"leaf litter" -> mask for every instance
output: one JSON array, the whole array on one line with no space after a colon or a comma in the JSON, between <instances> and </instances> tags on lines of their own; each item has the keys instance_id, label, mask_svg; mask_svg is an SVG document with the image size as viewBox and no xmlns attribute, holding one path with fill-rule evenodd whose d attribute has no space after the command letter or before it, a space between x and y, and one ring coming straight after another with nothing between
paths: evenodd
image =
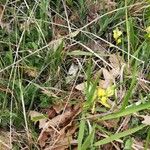
<instances>
[{"instance_id":1,"label":"leaf litter","mask_svg":"<svg viewBox=\"0 0 150 150\"><path fill-rule=\"evenodd\" d=\"M73 135L75 132L77 128L77 126L75 120L75 119L77 116L81 111L80 105L71 105L67 106L65 110L64 109L65 103L61 104L60 103L55 105L54 105L50 108L46 110L44 110L45 112L45 114L34 111L30 111L29 116L30 114L31 120L33 120L37 117L39 118L42 116L44 116L44 118L42 118L38 120L39 124L39 129L41 129L41 131L38 138L38 142L41 148L45 150L47 149L58 150L63 150L69 147L74 139ZM47 119L45 116L47 115ZM35 123L37 122L36 120Z\"/></svg>"}]
</instances>

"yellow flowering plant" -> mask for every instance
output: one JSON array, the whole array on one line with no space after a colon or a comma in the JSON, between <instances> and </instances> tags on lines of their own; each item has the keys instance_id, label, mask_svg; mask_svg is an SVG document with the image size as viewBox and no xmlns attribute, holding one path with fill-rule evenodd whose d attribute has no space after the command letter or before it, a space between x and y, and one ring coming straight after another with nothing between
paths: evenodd
<instances>
[{"instance_id":1,"label":"yellow flowering plant","mask_svg":"<svg viewBox=\"0 0 150 150\"><path fill-rule=\"evenodd\" d=\"M110 108L110 106L107 101L109 97L113 96L115 92L115 86L113 85L111 86L106 89L98 88L97 91L98 102L99 102L103 105L108 108Z\"/></svg>"},{"instance_id":2,"label":"yellow flowering plant","mask_svg":"<svg viewBox=\"0 0 150 150\"><path fill-rule=\"evenodd\" d=\"M99 102L100 103L107 108L110 108L111 107L109 103L107 102L109 98L110 97L114 95L115 91L115 86L113 85L111 86L106 89L105 89L98 87L97 88L93 96L93 105L92 112L93 114L95 110L95 106L96 102Z\"/></svg>"},{"instance_id":3,"label":"yellow flowering plant","mask_svg":"<svg viewBox=\"0 0 150 150\"><path fill-rule=\"evenodd\" d=\"M113 37L115 40L117 44L121 43L121 39L122 31L120 31L117 27L114 31L113 29Z\"/></svg>"},{"instance_id":4,"label":"yellow flowering plant","mask_svg":"<svg viewBox=\"0 0 150 150\"><path fill-rule=\"evenodd\" d=\"M93 114L95 111L96 102L97 103L101 103L101 105L106 106L104 107L109 108L112 106L108 103L108 99L112 96L114 95L115 91L115 85L111 85L106 88L106 89L96 86L94 86L91 82L88 87L86 82L85 86L87 89L87 91L84 91L85 95L87 96L87 100L84 104L84 106L83 106L85 110L90 108L92 105L92 109L91 110Z\"/></svg>"}]
</instances>

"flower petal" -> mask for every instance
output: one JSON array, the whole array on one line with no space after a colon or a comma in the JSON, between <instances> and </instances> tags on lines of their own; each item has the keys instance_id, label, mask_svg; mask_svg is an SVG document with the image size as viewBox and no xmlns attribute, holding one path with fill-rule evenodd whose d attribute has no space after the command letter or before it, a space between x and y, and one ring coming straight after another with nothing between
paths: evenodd
<instances>
[{"instance_id":1,"label":"flower petal","mask_svg":"<svg viewBox=\"0 0 150 150\"><path fill-rule=\"evenodd\" d=\"M118 38L117 40L117 44L121 43L121 38Z\"/></svg>"},{"instance_id":2,"label":"flower petal","mask_svg":"<svg viewBox=\"0 0 150 150\"><path fill-rule=\"evenodd\" d=\"M97 95L99 98L105 96L106 94L106 90L102 89L103 88L98 88L97 91Z\"/></svg>"},{"instance_id":3,"label":"flower petal","mask_svg":"<svg viewBox=\"0 0 150 150\"><path fill-rule=\"evenodd\" d=\"M122 35L122 31L120 31L117 27L114 31L113 29L113 36L116 41L117 41L118 38Z\"/></svg>"},{"instance_id":4,"label":"flower petal","mask_svg":"<svg viewBox=\"0 0 150 150\"><path fill-rule=\"evenodd\" d=\"M110 108L110 106L107 102L107 97L102 97L99 102L104 106L108 108Z\"/></svg>"}]
</instances>

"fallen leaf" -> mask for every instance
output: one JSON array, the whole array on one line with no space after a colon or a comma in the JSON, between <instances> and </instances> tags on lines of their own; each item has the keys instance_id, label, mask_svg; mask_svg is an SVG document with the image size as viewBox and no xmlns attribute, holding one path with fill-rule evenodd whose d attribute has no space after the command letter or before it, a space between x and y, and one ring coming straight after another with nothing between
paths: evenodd
<instances>
[{"instance_id":1,"label":"fallen leaf","mask_svg":"<svg viewBox=\"0 0 150 150\"><path fill-rule=\"evenodd\" d=\"M81 110L79 105L75 105L77 106L71 106L64 111L63 113L58 115L44 123L42 130L38 138L38 142L41 148L45 147L45 146L49 148L53 145L53 148L61 147L68 148L70 144L70 140L68 144L68 137L70 137L69 139L71 140L72 138L71 133L72 135L75 131L70 128L71 125L72 127L72 123L75 117L79 114ZM45 143L49 143L48 145ZM54 108L57 109L57 107ZM67 139L66 140L66 141L63 140ZM46 148L44 149L46 150Z\"/></svg>"},{"instance_id":2,"label":"fallen leaf","mask_svg":"<svg viewBox=\"0 0 150 150\"><path fill-rule=\"evenodd\" d=\"M60 130L59 133L55 133L55 145L51 146L46 146L45 150L51 149L52 150L58 150L63 149L61 150L66 150L66 148L68 148L73 142L73 135L75 132L77 128L77 126L73 120L69 123L69 124Z\"/></svg>"},{"instance_id":3,"label":"fallen leaf","mask_svg":"<svg viewBox=\"0 0 150 150\"><path fill-rule=\"evenodd\" d=\"M111 71L110 72L114 77L115 78L119 75L121 74L121 68L124 63L122 57L118 55L114 54L112 55L110 55L109 60L112 67L113 67Z\"/></svg>"},{"instance_id":4,"label":"fallen leaf","mask_svg":"<svg viewBox=\"0 0 150 150\"><path fill-rule=\"evenodd\" d=\"M76 89L79 91L84 92L85 90L85 88L86 82L82 82L84 83L81 83L75 86L75 90Z\"/></svg>"},{"instance_id":5,"label":"fallen leaf","mask_svg":"<svg viewBox=\"0 0 150 150\"><path fill-rule=\"evenodd\" d=\"M46 123L43 128L43 131L45 131L50 127L55 127L53 128L60 126L64 126L64 124L70 120L71 120L74 115L76 116L79 108L71 109L70 107L70 109L61 114L57 116L52 119L51 119L47 122Z\"/></svg>"},{"instance_id":6,"label":"fallen leaf","mask_svg":"<svg viewBox=\"0 0 150 150\"><path fill-rule=\"evenodd\" d=\"M42 109L42 113L46 114L50 120L51 119L54 118L57 114L54 108L52 107L48 108Z\"/></svg>"},{"instance_id":7,"label":"fallen leaf","mask_svg":"<svg viewBox=\"0 0 150 150\"><path fill-rule=\"evenodd\" d=\"M101 87L101 88L105 89L111 86L113 82L114 79L112 75L107 69L103 68L102 67L103 77L104 75L104 80L100 80L99 83L99 84Z\"/></svg>"},{"instance_id":8,"label":"fallen leaf","mask_svg":"<svg viewBox=\"0 0 150 150\"><path fill-rule=\"evenodd\" d=\"M61 114L59 113L62 112L66 105L66 103L61 103L63 102L53 105L53 109L55 110L57 114ZM66 108L67 108L67 107L66 106Z\"/></svg>"}]
</instances>

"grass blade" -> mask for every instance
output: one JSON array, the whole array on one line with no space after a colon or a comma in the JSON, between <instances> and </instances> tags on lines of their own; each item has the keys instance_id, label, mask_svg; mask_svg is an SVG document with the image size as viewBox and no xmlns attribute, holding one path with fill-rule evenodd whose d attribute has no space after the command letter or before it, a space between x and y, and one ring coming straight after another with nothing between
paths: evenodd
<instances>
[{"instance_id":1,"label":"grass blade","mask_svg":"<svg viewBox=\"0 0 150 150\"><path fill-rule=\"evenodd\" d=\"M117 140L123 137L127 136L136 132L142 129L148 125L140 125L140 126L133 128L123 132L117 133L106 138L104 138L104 139L99 141L94 144L94 146L98 146L106 144L111 142L115 140Z\"/></svg>"},{"instance_id":2,"label":"grass blade","mask_svg":"<svg viewBox=\"0 0 150 150\"><path fill-rule=\"evenodd\" d=\"M80 123L79 129L78 142L78 150L81 150L82 142L84 137L84 133L86 120L81 120ZM84 115L81 116L84 117Z\"/></svg>"},{"instance_id":3,"label":"grass blade","mask_svg":"<svg viewBox=\"0 0 150 150\"><path fill-rule=\"evenodd\" d=\"M128 107L125 109L115 113L107 115L99 119L102 120L106 120L118 118L124 116L129 115L142 110L146 109L150 109L150 102L148 102L143 104L137 105L135 105Z\"/></svg>"},{"instance_id":4,"label":"grass blade","mask_svg":"<svg viewBox=\"0 0 150 150\"><path fill-rule=\"evenodd\" d=\"M146 140L144 150L147 150L149 145L150 145L150 129L149 127Z\"/></svg>"},{"instance_id":5,"label":"grass blade","mask_svg":"<svg viewBox=\"0 0 150 150\"><path fill-rule=\"evenodd\" d=\"M89 146L91 143L92 139L94 136L95 130L93 128L93 131L88 135L81 148L81 150L87 150L85 149L89 148Z\"/></svg>"}]
</instances>

